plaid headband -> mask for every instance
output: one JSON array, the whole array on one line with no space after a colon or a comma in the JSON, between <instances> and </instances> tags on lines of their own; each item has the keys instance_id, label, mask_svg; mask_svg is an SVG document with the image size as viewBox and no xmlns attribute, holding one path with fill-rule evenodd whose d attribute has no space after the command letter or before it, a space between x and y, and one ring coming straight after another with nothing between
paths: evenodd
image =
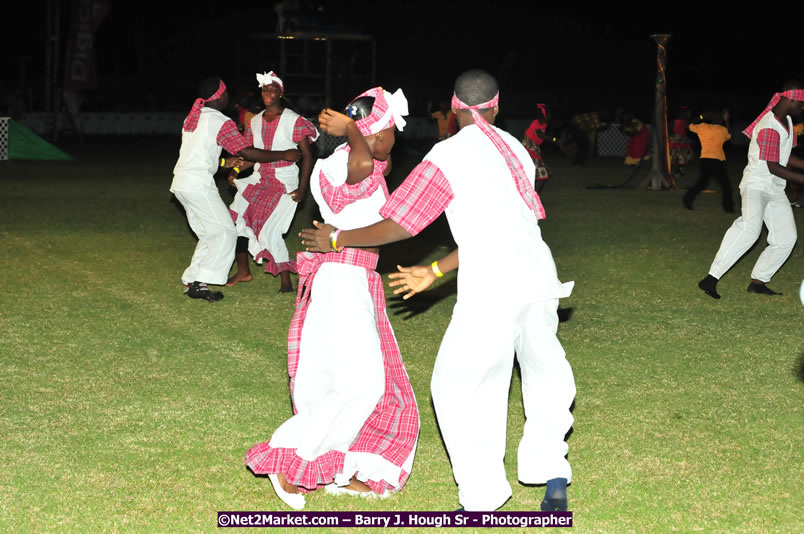
<instances>
[{"instance_id":1,"label":"plaid headband","mask_svg":"<svg viewBox=\"0 0 804 534\"><path fill-rule=\"evenodd\" d=\"M776 93L763 111L743 132L747 137L752 138L755 126L766 113L774 108L779 102L781 97L785 97L792 100L800 101L804 101L804 90L800 89L794 89L778 93Z\"/></svg>"},{"instance_id":2,"label":"plaid headband","mask_svg":"<svg viewBox=\"0 0 804 534\"><path fill-rule=\"evenodd\" d=\"M528 178L521 162L513 152L510 147L490 124L476 111L496 107L499 102L499 91L493 98L486 102L472 106L465 104L454 93L451 102L452 108L471 111L474 122L493 144L503 157L514 180L519 194L535 215L537 220L545 218L545 210L531 182Z\"/></svg>"},{"instance_id":3,"label":"plaid headband","mask_svg":"<svg viewBox=\"0 0 804 534\"><path fill-rule=\"evenodd\" d=\"M195 100L190 112L184 121L183 130L188 132L192 132L196 129L198 121L200 117L202 108L206 102L217 100L222 96L226 89L226 87L222 80L221 80L218 88L214 94L210 97L205 99L203 98L198 98Z\"/></svg>"},{"instance_id":4,"label":"plaid headband","mask_svg":"<svg viewBox=\"0 0 804 534\"><path fill-rule=\"evenodd\" d=\"M354 100L364 97L374 97L374 101L370 115L354 122L363 136L375 134L382 130L395 126L402 132L406 124L404 117L408 115L408 102L401 88L392 94L380 87L374 87L357 96Z\"/></svg>"},{"instance_id":5,"label":"plaid headband","mask_svg":"<svg viewBox=\"0 0 804 534\"><path fill-rule=\"evenodd\" d=\"M256 72L256 78L258 82L258 87L269 85L274 82L278 84L284 93L284 85L282 80L272 71L261 74Z\"/></svg>"}]
</instances>

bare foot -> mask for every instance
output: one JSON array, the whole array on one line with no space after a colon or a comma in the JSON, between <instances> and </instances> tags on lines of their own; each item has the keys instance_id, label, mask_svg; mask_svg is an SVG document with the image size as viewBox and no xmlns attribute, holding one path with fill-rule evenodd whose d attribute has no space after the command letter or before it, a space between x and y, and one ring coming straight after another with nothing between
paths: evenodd
<instances>
[{"instance_id":1,"label":"bare foot","mask_svg":"<svg viewBox=\"0 0 804 534\"><path fill-rule=\"evenodd\" d=\"M282 473L277 473L277 478L282 489L286 492L292 494L300 494L298 486L294 485L287 481L286 476Z\"/></svg>"},{"instance_id":2,"label":"bare foot","mask_svg":"<svg viewBox=\"0 0 804 534\"><path fill-rule=\"evenodd\" d=\"M226 286L230 287L234 286L238 283L243 282L248 282L252 280L252 276L250 272L245 272L237 271L232 277L227 280Z\"/></svg>"},{"instance_id":3,"label":"bare foot","mask_svg":"<svg viewBox=\"0 0 804 534\"><path fill-rule=\"evenodd\" d=\"M349 482L345 487L352 490L365 493L368 492L372 492L372 489L367 485L364 482L360 481L354 477L352 477Z\"/></svg>"},{"instance_id":4,"label":"bare foot","mask_svg":"<svg viewBox=\"0 0 804 534\"><path fill-rule=\"evenodd\" d=\"M290 285L286 286L285 285L281 285L279 291L277 292L282 293L289 293L294 292L294 288Z\"/></svg>"}]
</instances>

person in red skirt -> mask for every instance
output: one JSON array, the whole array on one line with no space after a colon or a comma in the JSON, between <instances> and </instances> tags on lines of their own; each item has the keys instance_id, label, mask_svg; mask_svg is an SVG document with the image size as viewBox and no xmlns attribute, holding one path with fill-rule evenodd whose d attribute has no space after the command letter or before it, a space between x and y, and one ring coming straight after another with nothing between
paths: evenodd
<instances>
[{"instance_id":1,"label":"person in red skirt","mask_svg":"<svg viewBox=\"0 0 804 534\"><path fill-rule=\"evenodd\" d=\"M541 153L541 146L548 137L546 132L549 118L549 110L545 104L539 103L537 106L537 113L536 117L525 132L522 142L532 159L536 168L535 181L536 179L536 192L541 192L544 182L550 178L550 173L543 160Z\"/></svg>"}]
</instances>

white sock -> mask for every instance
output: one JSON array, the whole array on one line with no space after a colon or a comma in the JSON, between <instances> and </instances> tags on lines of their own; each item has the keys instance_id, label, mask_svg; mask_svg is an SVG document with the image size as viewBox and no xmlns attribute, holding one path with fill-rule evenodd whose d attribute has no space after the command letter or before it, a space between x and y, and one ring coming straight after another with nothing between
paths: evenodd
<instances>
[{"instance_id":1,"label":"white sock","mask_svg":"<svg viewBox=\"0 0 804 534\"><path fill-rule=\"evenodd\" d=\"M269 479L271 482L274 490L278 497L290 507L296 510L300 510L304 508L305 504L305 498L303 494L291 494L282 489L276 474L270 474Z\"/></svg>"}]
</instances>

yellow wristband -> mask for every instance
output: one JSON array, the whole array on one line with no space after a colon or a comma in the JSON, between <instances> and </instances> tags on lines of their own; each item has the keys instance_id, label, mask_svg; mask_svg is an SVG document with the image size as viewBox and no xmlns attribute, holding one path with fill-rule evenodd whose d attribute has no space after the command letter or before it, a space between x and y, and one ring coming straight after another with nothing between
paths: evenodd
<instances>
[{"instance_id":1,"label":"yellow wristband","mask_svg":"<svg viewBox=\"0 0 804 534\"><path fill-rule=\"evenodd\" d=\"M221 161L220 166L225 166L225 158L221 158Z\"/></svg>"},{"instance_id":2,"label":"yellow wristband","mask_svg":"<svg viewBox=\"0 0 804 534\"><path fill-rule=\"evenodd\" d=\"M435 261L431 264L431 267L435 275L440 278L444 276L444 275L440 270L438 267L438 263L439 262Z\"/></svg>"},{"instance_id":3,"label":"yellow wristband","mask_svg":"<svg viewBox=\"0 0 804 534\"><path fill-rule=\"evenodd\" d=\"M233 170L237 173L239 174L240 173L240 169L237 167L233 167Z\"/></svg>"}]
</instances>

